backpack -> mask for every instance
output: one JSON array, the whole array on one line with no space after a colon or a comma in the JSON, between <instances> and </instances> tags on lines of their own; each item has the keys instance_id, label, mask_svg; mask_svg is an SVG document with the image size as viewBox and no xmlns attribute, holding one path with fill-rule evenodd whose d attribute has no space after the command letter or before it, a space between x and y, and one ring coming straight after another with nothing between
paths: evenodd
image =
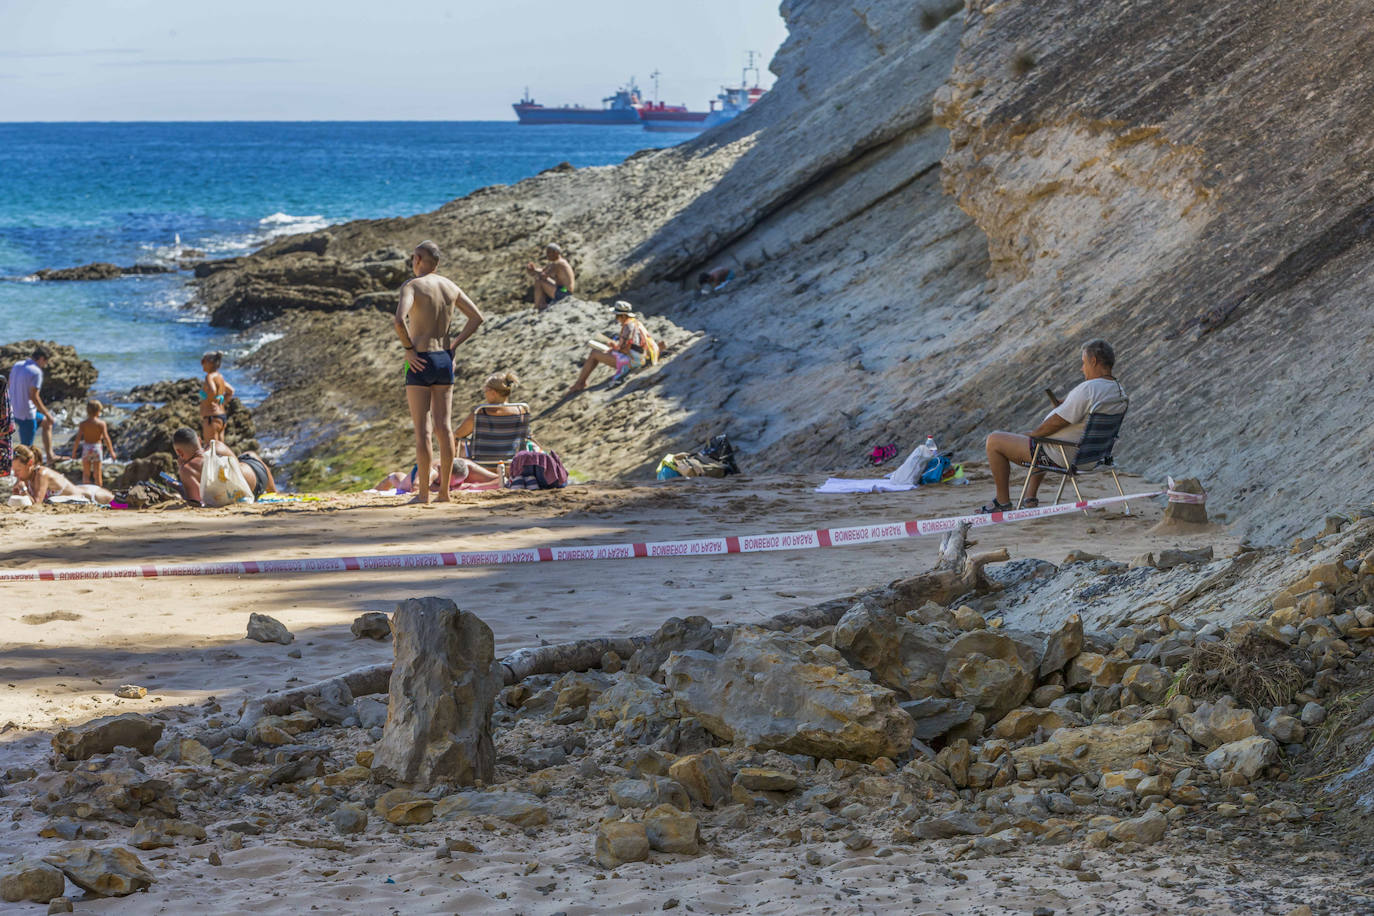
<instances>
[{"instance_id":1,"label":"backpack","mask_svg":"<svg viewBox=\"0 0 1374 916\"><path fill-rule=\"evenodd\" d=\"M655 364L659 361L660 355L660 347L650 334L647 328L642 322L636 321L642 336L643 346L647 363L651 365Z\"/></svg>"},{"instance_id":2,"label":"backpack","mask_svg":"<svg viewBox=\"0 0 1374 916\"><path fill-rule=\"evenodd\" d=\"M740 474L739 469L735 461L735 451L727 436L722 434L714 437L707 444L698 454L706 458L718 462L724 466L726 475Z\"/></svg>"},{"instance_id":3,"label":"backpack","mask_svg":"<svg viewBox=\"0 0 1374 916\"><path fill-rule=\"evenodd\" d=\"M523 450L513 456L509 468L509 478L506 488L537 489L556 489L566 487L569 478L565 467L556 452Z\"/></svg>"},{"instance_id":4,"label":"backpack","mask_svg":"<svg viewBox=\"0 0 1374 916\"><path fill-rule=\"evenodd\" d=\"M941 482L947 476L952 476L951 470L952 460L948 455L937 455L929 459L919 479L919 484L932 484Z\"/></svg>"}]
</instances>

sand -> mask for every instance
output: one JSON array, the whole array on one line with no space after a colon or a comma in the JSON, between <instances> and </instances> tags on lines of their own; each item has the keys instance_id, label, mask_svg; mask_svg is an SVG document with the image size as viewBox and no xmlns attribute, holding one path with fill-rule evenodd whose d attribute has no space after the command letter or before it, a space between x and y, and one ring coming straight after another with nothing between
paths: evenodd
<instances>
[{"instance_id":1,"label":"sand","mask_svg":"<svg viewBox=\"0 0 1374 916\"><path fill-rule=\"evenodd\" d=\"M5 584L0 624L0 768L41 761L53 728L113 712L169 710L188 722L203 716L197 705L214 696L232 714L242 698L390 658L391 644L352 639L348 625L363 611L389 611L406 596L445 595L489 622L499 651L581 637L647 633L671 615L702 614L717 622L748 622L922 571L934 563L938 540L925 537L860 547L731 556L358 573ZM343 851L299 847L283 836L250 837L216 869L188 861L205 856L209 845L139 854L161 878L149 893L99 903L101 913L379 911L382 906L408 912L635 913L659 909L672 897L700 912L968 912L1028 912L1041 905L1063 912L1124 912L1162 873L1134 874L1113 856L1106 885L1063 881L1036 864L1054 850L949 866L936 843L879 858L831 844L824 866L807 866L782 838L765 833L730 848L713 844L698 858L663 856L607 874L590 860L590 824L557 821L529 836L509 826L493 831L436 824L347 841ZM469 493L454 505L411 509L392 497L346 495L312 503L226 509L129 512L37 510L0 515L5 567L296 557L613 542L769 532L955 514L975 508L990 490L985 480L895 494L816 495L813 477L758 477L632 485L593 484L555 493ZM1125 515L1116 509L979 530L979 549L1006 546L1013 556L1060 561L1073 548L1123 560L1161 547L1213 545L1223 556L1236 545L1222 530L1165 536L1150 534L1163 506L1155 499ZM253 643L243 637L249 612L270 613L297 634L292 646ZM0 858L59 842L35 839L32 817L0 835ZM432 843L467 835L481 851L438 862ZM149 688L144 700L117 700L112 691L126 682ZM1128 492L1154 488L1139 479L1127 479ZM1227 912L1223 901L1212 901L1198 912ZM1171 899L1171 912L1190 912L1183 899Z\"/></svg>"}]
</instances>

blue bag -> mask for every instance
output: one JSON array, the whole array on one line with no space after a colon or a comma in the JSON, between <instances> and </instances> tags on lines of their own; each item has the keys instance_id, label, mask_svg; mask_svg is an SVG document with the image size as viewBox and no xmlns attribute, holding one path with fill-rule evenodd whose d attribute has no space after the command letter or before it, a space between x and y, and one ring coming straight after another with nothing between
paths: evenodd
<instances>
[{"instance_id":1,"label":"blue bag","mask_svg":"<svg viewBox=\"0 0 1374 916\"><path fill-rule=\"evenodd\" d=\"M952 464L950 457L946 455L937 455L929 460L919 479L921 485L939 483Z\"/></svg>"}]
</instances>

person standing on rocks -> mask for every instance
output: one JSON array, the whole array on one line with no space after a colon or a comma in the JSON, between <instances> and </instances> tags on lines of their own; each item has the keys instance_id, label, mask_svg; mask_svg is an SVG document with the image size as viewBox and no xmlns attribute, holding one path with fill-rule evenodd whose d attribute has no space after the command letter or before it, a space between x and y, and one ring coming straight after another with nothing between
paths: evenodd
<instances>
[{"instance_id":1,"label":"person standing on rocks","mask_svg":"<svg viewBox=\"0 0 1374 916\"><path fill-rule=\"evenodd\" d=\"M454 443L451 415L454 374L453 360L457 347L473 335L484 320L476 305L455 283L437 273L441 255L439 247L432 241L423 241L415 249L411 258L414 277L402 286L394 324L397 335L405 349L406 366L405 383L407 400L415 430L417 468L431 468L433 452L430 436L438 436L440 468L452 466ZM455 306L466 316L465 325L456 339L450 339L450 326ZM440 474L440 488L435 501L448 503L450 496L450 475ZM431 500L428 487L418 487L411 503L426 504Z\"/></svg>"},{"instance_id":2,"label":"person standing on rocks","mask_svg":"<svg viewBox=\"0 0 1374 916\"><path fill-rule=\"evenodd\" d=\"M18 432L21 444L32 447L37 432L41 430L43 450L49 464L55 463L52 441L53 429L52 411L43 403L40 393L44 372L51 358L51 352L40 344L33 352L30 358L21 361L13 366L9 375L8 388L14 425Z\"/></svg>"},{"instance_id":3,"label":"person standing on rocks","mask_svg":"<svg viewBox=\"0 0 1374 916\"><path fill-rule=\"evenodd\" d=\"M1087 418L1090 413L1124 414L1128 405L1127 393L1113 374L1115 355L1112 346L1103 339L1094 339L1084 344L1081 350L1081 368L1085 381L1076 386L1044 419L1040 425L1028 434L996 431L986 438L986 451L996 490L994 504L982 507L983 513L1008 511L1013 508L1010 495L1010 464L1029 466L1034 448L1033 438L1051 437L1078 443L1084 434ZM1036 495L1044 473L1031 474L1022 508L1038 507ZM1077 450L1072 449L1068 457L1071 462Z\"/></svg>"},{"instance_id":4,"label":"person standing on rocks","mask_svg":"<svg viewBox=\"0 0 1374 916\"><path fill-rule=\"evenodd\" d=\"M541 269L531 262L526 265L526 272L534 277L535 308L539 311L545 310L552 304L571 295L576 290L574 270L564 256L559 245L551 243L545 247L544 257L549 263Z\"/></svg>"}]
</instances>

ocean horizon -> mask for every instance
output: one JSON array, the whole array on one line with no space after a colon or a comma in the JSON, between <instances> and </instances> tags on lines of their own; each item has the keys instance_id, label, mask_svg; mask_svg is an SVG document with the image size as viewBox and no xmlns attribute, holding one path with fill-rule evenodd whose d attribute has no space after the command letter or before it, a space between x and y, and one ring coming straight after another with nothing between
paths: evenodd
<instances>
[{"instance_id":1,"label":"ocean horizon","mask_svg":"<svg viewBox=\"0 0 1374 916\"><path fill-rule=\"evenodd\" d=\"M0 342L36 338L72 345L101 371L95 392L106 395L150 382L196 375L200 353L214 348L226 351L226 370L250 404L267 394L247 376L234 376L236 361L263 343L263 335L209 327L206 315L190 304L189 273L140 275L100 281L46 282L35 279L35 271L99 262L174 265L185 248L218 258L246 254L277 236L313 231L350 220L404 216L426 212L484 186L514 183L566 161L579 168L612 164L639 150L682 143L684 135L647 133L637 126L522 125L515 121L218 121L82 121L0 122L0 280Z\"/></svg>"}]
</instances>

